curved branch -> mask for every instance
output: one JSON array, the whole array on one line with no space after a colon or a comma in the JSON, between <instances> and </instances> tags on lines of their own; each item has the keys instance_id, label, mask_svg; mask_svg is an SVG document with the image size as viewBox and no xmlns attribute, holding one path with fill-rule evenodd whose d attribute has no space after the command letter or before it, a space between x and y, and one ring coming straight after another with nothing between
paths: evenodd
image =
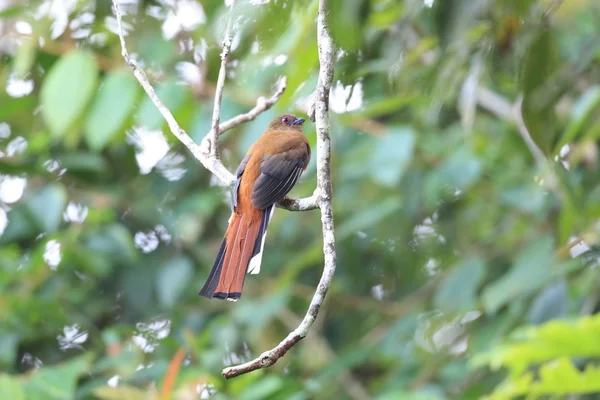
<instances>
[{"instance_id":1,"label":"curved branch","mask_svg":"<svg viewBox=\"0 0 600 400\"><path fill-rule=\"evenodd\" d=\"M554 191L558 191L557 178L550 168L550 164L543 152L533 140L523 118L522 109L523 96L521 94L514 103L513 103L491 90L484 87L478 87L476 90L476 100L479 105L491 113L504 120L515 124L520 135L535 161L538 167L543 172L548 187Z\"/></svg>"},{"instance_id":2,"label":"curved branch","mask_svg":"<svg viewBox=\"0 0 600 400\"><path fill-rule=\"evenodd\" d=\"M332 194L330 156L330 128L328 111L329 105L329 95L332 82L335 57L334 46L327 19L328 9L328 0L320 0L319 5L317 34L320 66L317 90L314 107L314 118L317 130L317 178L318 182L317 195L313 195L315 202L320 208L323 234L324 270L318 286L307 312L299 326L274 348L263 353L257 358L241 365L225 368L221 374L228 379L259 369L271 366L287 353L287 351L306 336L317 316L331 283L336 267L335 235L332 208Z\"/></svg>"}]
</instances>

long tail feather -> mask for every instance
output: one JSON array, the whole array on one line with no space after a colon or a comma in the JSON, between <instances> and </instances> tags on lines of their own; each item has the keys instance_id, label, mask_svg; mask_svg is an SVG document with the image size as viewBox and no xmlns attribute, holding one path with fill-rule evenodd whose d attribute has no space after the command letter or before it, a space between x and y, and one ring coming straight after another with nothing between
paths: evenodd
<instances>
[{"instance_id":1,"label":"long tail feather","mask_svg":"<svg viewBox=\"0 0 600 400\"><path fill-rule=\"evenodd\" d=\"M222 269L225 254L226 250L226 238L224 238L221 244L216 260L202 289L200 290L199 295L201 295L208 298L212 298L214 292L218 284Z\"/></svg>"},{"instance_id":2,"label":"long tail feather","mask_svg":"<svg viewBox=\"0 0 600 400\"><path fill-rule=\"evenodd\" d=\"M268 207L262 214L259 219L252 219L246 218L242 215L233 215L215 262L204 286L199 294L208 298L216 298L236 301L240 298L247 271L257 274L260 267L260 258L256 260L261 254L267 227L272 213L272 207ZM251 259L255 267L250 268Z\"/></svg>"}]
</instances>

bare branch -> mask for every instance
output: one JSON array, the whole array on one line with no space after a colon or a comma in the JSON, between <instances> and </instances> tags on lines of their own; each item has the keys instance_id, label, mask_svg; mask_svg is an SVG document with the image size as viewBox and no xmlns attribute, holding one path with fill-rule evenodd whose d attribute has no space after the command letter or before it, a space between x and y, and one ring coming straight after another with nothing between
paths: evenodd
<instances>
[{"instance_id":1,"label":"bare branch","mask_svg":"<svg viewBox=\"0 0 600 400\"><path fill-rule=\"evenodd\" d=\"M166 120L170 130L207 169L226 185L232 187L235 182L235 177L221 162L219 155L217 138L223 133L245 122L253 120L263 112L271 108L281 97L286 89L286 81L285 77L281 79L275 92L270 98L266 99L262 97L258 99L255 107L247 113L241 114L220 125L220 109L224 86L228 59L232 44L231 31L232 19L231 12L234 4L232 0L221 56L221 65L216 87L211 130L204 138L199 147L179 125L170 111L159 98L143 70L129 54L126 44L121 13L116 0L113 0L113 7L118 26L118 33L120 40L123 57L132 70L134 75L161 114ZM304 199L292 199L286 198L279 203L278 207L295 211L311 210L317 208L316 198L314 195Z\"/></svg>"},{"instance_id":2,"label":"bare branch","mask_svg":"<svg viewBox=\"0 0 600 400\"><path fill-rule=\"evenodd\" d=\"M221 104L226 75L228 60L232 44L231 29L232 31L232 18L233 8L235 4L235 0L232 0L230 6L230 11L228 17L227 25L222 45L221 63L216 86L214 103L211 130L204 140L207 143L210 156L215 158L219 158L217 142L219 133L220 113Z\"/></svg>"},{"instance_id":3,"label":"bare branch","mask_svg":"<svg viewBox=\"0 0 600 400\"><path fill-rule=\"evenodd\" d=\"M542 172L544 176L544 182L549 189L556 191L558 190L557 182L557 178L551 168L551 166L547 158L541 149L537 145L532 138L523 118L522 109L523 98L521 95L514 104L514 113L518 130L525 143L535 160L538 167Z\"/></svg>"},{"instance_id":4,"label":"bare branch","mask_svg":"<svg viewBox=\"0 0 600 400\"><path fill-rule=\"evenodd\" d=\"M144 72L133 58L129 54L126 46L124 30L122 24L122 16L118 7L117 0L113 0L113 8L117 21L122 52L123 57L132 70L134 75L138 81L166 121L171 131L189 150L203 165L228 186L232 186L235 181L233 174L226 169L218 157L212 156L208 150L201 147L194 143L190 136L180 127L172 114L159 98Z\"/></svg>"},{"instance_id":5,"label":"bare branch","mask_svg":"<svg viewBox=\"0 0 600 400\"><path fill-rule=\"evenodd\" d=\"M487 88L482 87L478 87L476 93L478 105L500 118L516 125L520 134L529 150L534 158L537 164L541 167L547 164L545 155L532 139L530 135L523 119L521 110L522 102L522 96L512 103L500 95Z\"/></svg>"},{"instance_id":6,"label":"bare branch","mask_svg":"<svg viewBox=\"0 0 600 400\"><path fill-rule=\"evenodd\" d=\"M251 121L263 112L271 108L279 99L283 94L287 86L287 79L284 77L279 81L277 90L270 98L266 99L263 97L259 97L254 108L248 112L237 116L221 124L218 132L218 136L227 131L243 123Z\"/></svg>"},{"instance_id":7,"label":"bare branch","mask_svg":"<svg viewBox=\"0 0 600 400\"><path fill-rule=\"evenodd\" d=\"M526 126L522 113L522 109L523 97L519 95L519 97L513 106L513 113L515 121L520 134L529 150L536 161L537 165L541 167L547 167L547 161L546 157L542 151L533 140Z\"/></svg>"},{"instance_id":8,"label":"bare branch","mask_svg":"<svg viewBox=\"0 0 600 400\"><path fill-rule=\"evenodd\" d=\"M315 103L313 107L317 132L317 179L318 183L317 194L318 204L321 211L321 215L323 235L324 269L318 286L306 314L298 327L289 333L287 337L274 348L263 353L257 358L241 365L225 368L221 374L226 378L232 378L262 368L271 366L292 347L306 336L317 316L331 283L336 267L335 239L332 206L332 194L330 156L330 128L328 111L329 105L329 95L333 78L333 73L335 58L334 44L331 35L327 19L328 9L328 0L320 0L317 23L318 44L320 67Z\"/></svg>"},{"instance_id":9,"label":"bare branch","mask_svg":"<svg viewBox=\"0 0 600 400\"><path fill-rule=\"evenodd\" d=\"M513 110L513 104L507 99L491 90L481 86L478 86L476 93L478 104L484 109L501 119L516 124L515 116Z\"/></svg>"},{"instance_id":10,"label":"bare branch","mask_svg":"<svg viewBox=\"0 0 600 400\"><path fill-rule=\"evenodd\" d=\"M548 187L553 190L557 190L557 181L556 177L551 170L548 160L542 151L533 140L524 121L522 113L522 107L523 97L521 96L513 103L489 89L482 87L478 87L476 93L478 105L500 118L516 125L519 133L533 157L539 169L544 172L545 181Z\"/></svg>"}]
</instances>

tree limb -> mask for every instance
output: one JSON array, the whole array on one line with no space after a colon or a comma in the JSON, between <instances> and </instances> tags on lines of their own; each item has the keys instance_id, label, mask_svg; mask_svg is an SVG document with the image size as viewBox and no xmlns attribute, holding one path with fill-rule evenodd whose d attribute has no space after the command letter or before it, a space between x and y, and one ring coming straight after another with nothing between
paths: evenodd
<instances>
[{"instance_id":1,"label":"tree limb","mask_svg":"<svg viewBox=\"0 0 600 400\"><path fill-rule=\"evenodd\" d=\"M286 78L281 79L275 92L269 99L259 98L255 107L248 112L237 116L220 125L220 108L226 74L227 64L232 42L231 35L231 11L236 1L231 2L230 10L221 56L221 65L215 91L215 97L211 129L199 146L192 139L178 124L171 112L162 102L151 85L145 72L130 55L127 49L121 14L116 0L113 0L113 9L117 20L118 30L121 46L122 56L130 67L134 75L147 94L166 121L170 130L188 149L197 160L207 169L226 185L232 188L235 182L235 177L223 164L219 157L218 144L218 137L225 132L236 127L242 123L254 120L258 115L272 107L279 100L286 88ZM304 199L285 199L277 206L294 211L301 211L314 209L318 206L314 195Z\"/></svg>"},{"instance_id":2,"label":"tree limb","mask_svg":"<svg viewBox=\"0 0 600 400\"><path fill-rule=\"evenodd\" d=\"M521 96L513 103L491 90L484 87L478 86L476 92L477 102L480 106L496 116L508 122L515 124L519 133L528 149L532 155L538 167L544 174L547 186L553 190L557 191L557 179L550 167L550 163L542 151L533 140L523 119L522 108L523 97Z\"/></svg>"},{"instance_id":3,"label":"tree limb","mask_svg":"<svg viewBox=\"0 0 600 400\"><path fill-rule=\"evenodd\" d=\"M288 350L305 337L313 324L330 286L336 267L336 256L334 226L332 208L332 194L330 156L330 128L328 111L329 105L329 95L333 78L333 73L335 58L334 46L327 18L328 10L328 0L320 0L317 22L318 49L320 66L315 102L313 109L317 132L317 166L318 196L313 195L321 211L321 216L323 235L324 269L318 286L306 314L298 327L289 333L287 337L274 348L263 353L257 358L241 365L229 367L223 370L222 375L228 379L259 369L271 366L284 356Z\"/></svg>"}]
</instances>

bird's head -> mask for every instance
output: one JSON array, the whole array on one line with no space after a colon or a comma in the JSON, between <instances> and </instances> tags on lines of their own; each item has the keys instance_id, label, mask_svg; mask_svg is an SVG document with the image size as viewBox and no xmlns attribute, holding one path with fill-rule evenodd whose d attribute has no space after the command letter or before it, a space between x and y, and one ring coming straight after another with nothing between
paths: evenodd
<instances>
[{"instance_id":1,"label":"bird's head","mask_svg":"<svg viewBox=\"0 0 600 400\"><path fill-rule=\"evenodd\" d=\"M291 114L283 114L273 119L269 125L268 129L275 130L293 130L302 131L302 125L306 120L303 118L297 117Z\"/></svg>"}]
</instances>

